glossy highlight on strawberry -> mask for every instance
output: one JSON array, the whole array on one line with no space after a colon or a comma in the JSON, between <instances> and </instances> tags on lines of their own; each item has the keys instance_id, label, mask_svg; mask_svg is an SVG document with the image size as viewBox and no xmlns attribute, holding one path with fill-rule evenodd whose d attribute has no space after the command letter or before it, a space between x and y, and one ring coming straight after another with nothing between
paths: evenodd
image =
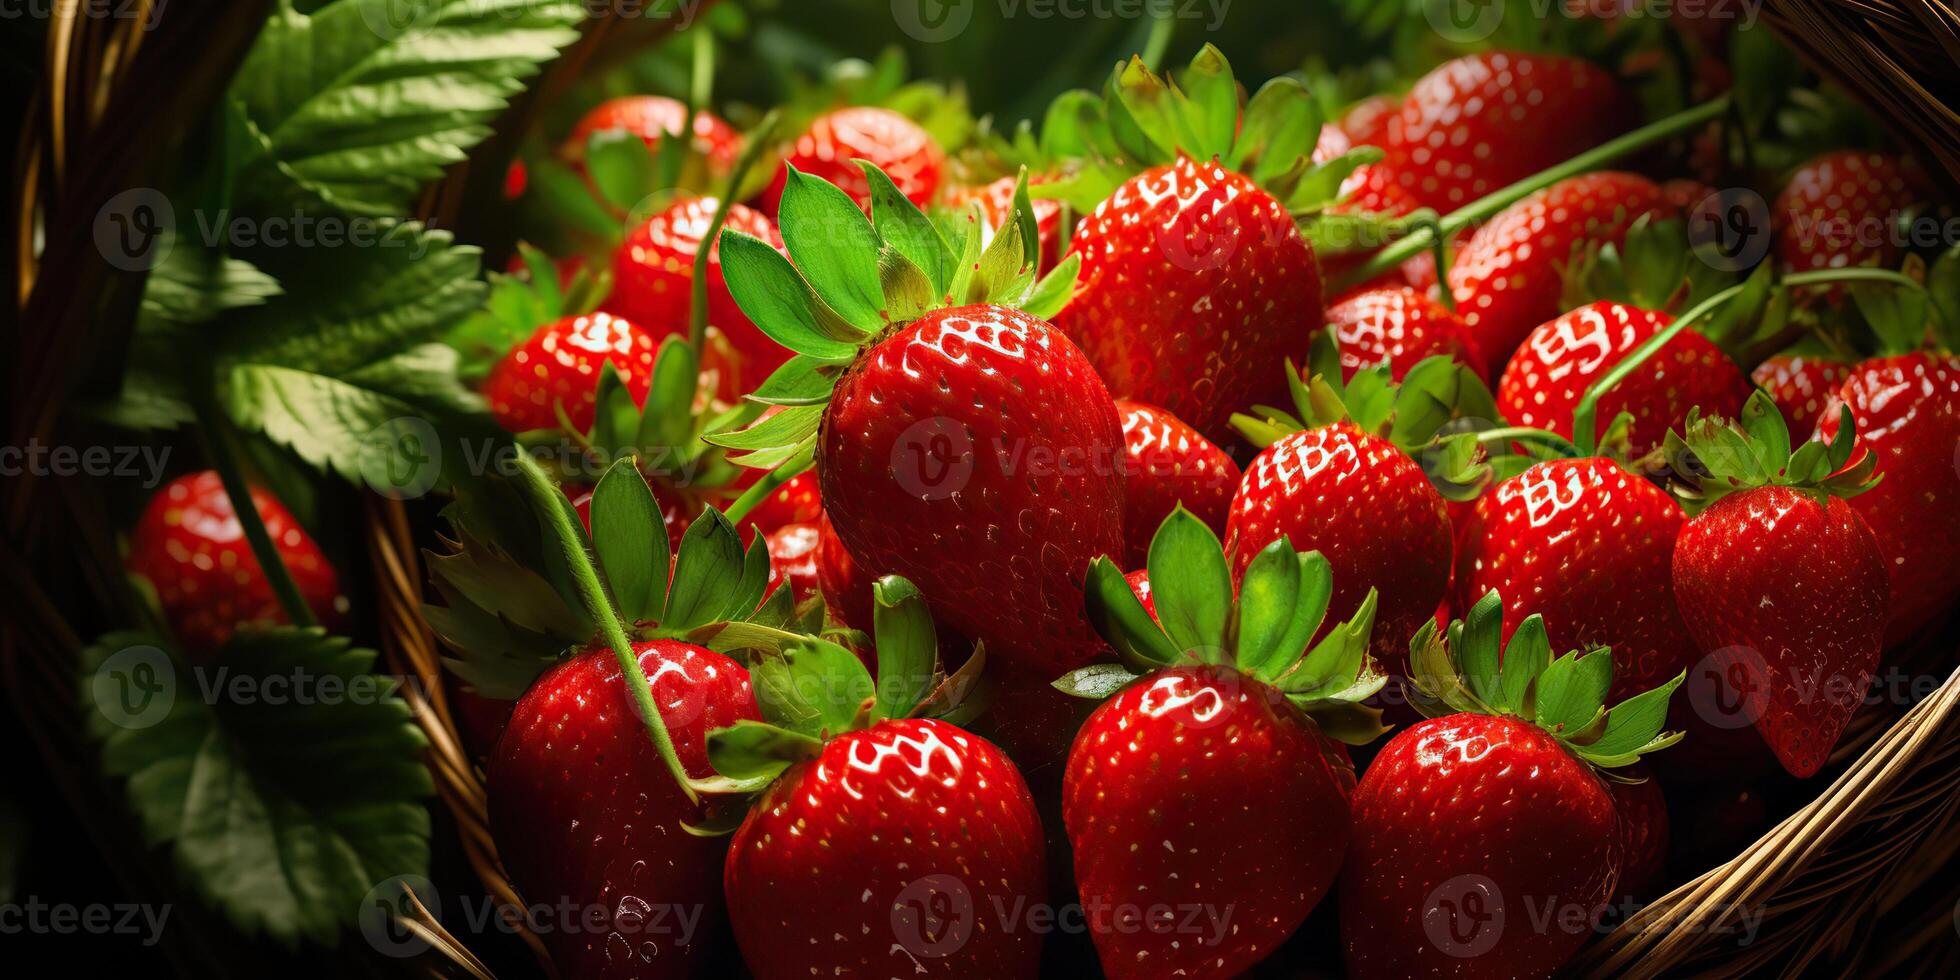
<instances>
[{"instance_id":1,"label":"glossy highlight on strawberry","mask_svg":"<svg viewBox=\"0 0 1960 980\"><path fill-rule=\"evenodd\" d=\"M602 312L581 316L569 317L541 326L527 341L512 348L492 369L483 386L493 414L502 426L513 433L560 428L560 407L573 430L584 433L593 423L601 365L611 363L637 405L647 399L658 343L651 333L628 320Z\"/></svg>"},{"instance_id":2,"label":"glossy highlight on strawberry","mask_svg":"<svg viewBox=\"0 0 1960 980\"><path fill-rule=\"evenodd\" d=\"M1166 517L1181 504L1221 534L1241 475L1239 467L1225 452L1171 414L1155 406L1119 399L1116 403L1124 431L1126 468L1123 482L1126 565L1142 566L1150 539Z\"/></svg>"}]
</instances>

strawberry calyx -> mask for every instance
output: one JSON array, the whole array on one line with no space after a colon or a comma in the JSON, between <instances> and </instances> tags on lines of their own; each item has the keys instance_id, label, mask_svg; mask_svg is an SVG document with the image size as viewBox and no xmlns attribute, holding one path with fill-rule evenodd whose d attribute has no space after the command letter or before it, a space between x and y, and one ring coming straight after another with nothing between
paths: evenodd
<instances>
[{"instance_id":1,"label":"strawberry calyx","mask_svg":"<svg viewBox=\"0 0 1960 980\"><path fill-rule=\"evenodd\" d=\"M1517 626L1508 643L1502 641L1503 602L1494 589L1473 605L1464 617L1443 629L1431 619L1410 642L1415 706L1430 718L1465 713L1514 717L1541 727L1577 757L1601 770L1626 766L1681 739L1682 732L1663 732L1669 699L1685 678L1685 673L1609 708L1604 704L1614 671L1610 648L1599 646L1554 657L1542 615L1533 614Z\"/></svg>"},{"instance_id":2,"label":"strawberry calyx","mask_svg":"<svg viewBox=\"0 0 1960 980\"><path fill-rule=\"evenodd\" d=\"M733 452L732 463L762 469L807 466L813 456L816 429L838 378L861 352L898 329L938 308L987 303L1020 309L1047 320L1073 296L1080 258L1072 255L1038 280L1039 243L1024 170L1017 182L1011 216L982 248L985 219L977 202L956 224L936 225L875 165L859 160L871 188L872 206L869 217L837 186L788 167L779 218L787 258L765 242L737 231L723 230L720 243L724 275L735 302L759 329L796 354L746 398L756 407L777 406L782 410L745 428L708 432L705 441Z\"/></svg>"},{"instance_id":3,"label":"strawberry calyx","mask_svg":"<svg viewBox=\"0 0 1960 980\"><path fill-rule=\"evenodd\" d=\"M859 656L836 642L754 622L723 622L695 630L694 637L723 652L744 651L762 721L745 721L708 733L708 756L717 776L692 781L699 792L724 795L758 793L790 766L816 757L827 740L892 719L928 717L959 721L985 666L985 649L978 645L959 669L948 675L940 665L935 625L923 596L908 579L890 574L874 582L874 641L878 660L876 681Z\"/></svg>"},{"instance_id":4,"label":"strawberry calyx","mask_svg":"<svg viewBox=\"0 0 1960 980\"><path fill-rule=\"evenodd\" d=\"M1383 733L1379 710L1362 704L1388 682L1366 656L1377 607L1377 593L1372 587L1351 619L1332 626L1318 643L1307 646L1322 627L1332 592L1332 567L1318 551L1298 552L1281 536L1254 556L1234 596L1230 567L1219 539L1206 524L1179 505L1154 534L1146 559L1156 616L1146 611L1118 566L1106 556L1092 562L1085 579L1085 607L1090 624L1117 652L1120 662L1090 665L1066 674L1052 686L1074 696L1098 700L1158 668L1191 664L1229 666L1275 690L1313 718L1326 735L1349 744L1366 744Z\"/></svg>"},{"instance_id":5,"label":"strawberry calyx","mask_svg":"<svg viewBox=\"0 0 1960 980\"><path fill-rule=\"evenodd\" d=\"M1623 244L1605 240L1576 243L1572 258L1564 265L1561 309L1575 309L1601 299L1672 313L1691 301L1735 285L1739 277L1697 257L1684 220L1678 217L1660 217L1650 212L1635 219L1627 228Z\"/></svg>"},{"instance_id":6,"label":"strawberry calyx","mask_svg":"<svg viewBox=\"0 0 1960 980\"><path fill-rule=\"evenodd\" d=\"M1763 486L1779 486L1808 491L1820 499L1831 497L1852 498L1873 488L1881 477L1875 475L1877 459L1871 452L1855 453L1855 418L1849 406L1839 405L1839 427L1829 442L1806 441L1793 448L1788 427L1772 396L1758 388L1747 401L1735 421L1700 414L1699 408L1691 410L1682 433L1670 430L1662 447L1671 468L1670 488L1692 516L1724 496Z\"/></svg>"}]
</instances>

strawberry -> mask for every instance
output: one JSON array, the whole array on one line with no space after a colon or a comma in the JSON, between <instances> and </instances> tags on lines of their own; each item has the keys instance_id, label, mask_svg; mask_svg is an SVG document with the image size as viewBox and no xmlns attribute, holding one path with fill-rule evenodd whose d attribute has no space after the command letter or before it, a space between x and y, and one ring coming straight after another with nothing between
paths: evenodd
<instances>
[{"instance_id":1,"label":"strawberry","mask_svg":"<svg viewBox=\"0 0 1960 980\"><path fill-rule=\"evenodd\" d=\"M961 257L884 174L866 165L875 204L870 222L839 188L791 168L783 200L783 235L796 268L764 243L735 231L724 234L722 247L741 251L743 268L728 264L731 291L758 325L801 354L756 392L760 401L794 393L793 405L747 429L708 438L747 453L736 462L771 466L812 453L827 517L857 565L913 579L949 626L985 644L1002 664L1050 676L1098 655L1102 647L1081 617L1080 574L1092 557L1122 552L1121 425L1111 397L1082 353L1042 317L1066 296L1072 262L1038 285L1034 280L1035 244L1019 219L1003 227L982 253L977 226L966 225ZM882 237L902 234L903 251ZM1035 314L1014 307L1032 301Z\"/></svg>"},{"instance_id":2,"label":"strawberry","mask_svg":"<svg viewBox=\"0 0 1960 980\"><path fill-rule=\"evenodd\" d=\"M1463 609L1493 590L1506 597L1505 621L1516 624L1532 613L1542 614L1557 648L1608 646L1614 659L1615 699L1651 687L1691 666L1700 655L1673 600L1672 574L1675 539L1684 519L1681 507L1661 489L1610 460L1596 457L1541 462L1495 486L1479 498L1468 520L1459 529L1452 595L1454 608Z\"/></svg>"},{"instance_id":3,"label":"strawberry","mask_svg":"<svg viewBox=\"0 0 1960 980\"><path fill-rule=\"evenodd\" d=\"M1766 359L1751 372L1751 382L1769 393L1794 434L1806 438L1814 431L1827 403L1853 371L1853 365L1844 362L1805 354L1779 354Z\"/></svg>"},{"instance_id":4,"label":"strawberry","mask_svg":"<svg viewBox=\"0 0 1960 980\"><path fill-rule=\"evenodd\" d=\"M1792 455L1787 429L1768 395L1757 392L1744 407L1739 426L1691 415L1685 437L1669 434L1668 449L1674 471L1699 485L1687 499L1700 510L1682 528L1673 561L1674 590L1689 630L1701 648L1735 676L1758 732L1790 773L1804 778L1818 772L1862 699L1880 654L1889 594L1886 565L1877 538L1845 497L1867 490L1877 456L1868 452L1849 468L1855 436L1848 421L1826 442L1804 442Z\"/></svg>"},{"instance_id":5,"label":"strawberry","mask_svg":"<svg viewBox=\"0 0 1960 980\"><path fill-rule=\"evenodd\" d=\"M1279 397L1282 380L1270 366L1289 357L1304 359L1310 335L1321 326L1321 280L1312 249L1299 234L1285 206L1243 174L1181 156L1173 163L1148 170L1126 182L1080 223L1069 248L1082 261L1079 292L1057 320L1120 397L1161 405L1213 441L1224 439L1231 411Z\"/></svg>"},{"instance_id":6,"label":"strawberry","mask_svg":"<svg viewBox=\"0 0 1960 980\"><path fill-rule=\"evenodd\" d=\"M631 229L613 258L613 288L605 306L620 316L660 334L685 333L691 321L691 278L702 236L708 232L719 204L715 198L690 196L682 198ZM708 259L708 322L725 334L745 360L763 376L786 360L790 354L755 328L730 297L722 273L718 249L711 247ZM741 204L731 204L724 225L780 246L780 237L767 217Z\"/></svg>"},{"instance_id":7,"label":"strawberry","mask_svg":"<svg viewBox=\"0 0 1960 980\"><path fill-rule=\"evenodd\" d=\"M614 98L601 103L581 117L561 147L561 155L576 162L584 159L589 139L595 133L616 131L639 136L651 151L656 149L664 138L681 130L686 124L688 110L685 104L675 99L653 95L635 95ZM725 174L733 168L741 150L742 136L728 124L711 112L699 111L694 116L692 150L707 160L714 173Z\"/></svg>"},{"instance_id":8,"label":"strawberry","mask_svg":"<svg viewBox=\"0 0 1960 980\"><path fill-rule=\"evenodd\" d=\"M819 541L816 554L818 583L826 605L833 618L853 629L868 631L872 626L872 579L862 571L837 536L826 514L818 519Z\"/></svg>"},{"instance_id":9,"label":"strawberry","mask_svg":"<svg viewBox=\"0 0 1960 980\"><path fill-rule=\"evenodd\" d=\"M1378 287L1358 289L1334 300L1326 311L1327 327L1337 342L1344 380L1349 380L1361 369L1383 364L1389 365L1392 380L1401 381L1411 367L1429 356L1446 355L1469 365L1481 375L1485 373L1468 344L1466 323L1447 307L1410 287Z\"/></svg>"},{"instance_id":10,"label":"strawberry","mask_svg":"<svg viewBox=\"0 0 1960 980\"><path fill-rule=\"evenodd\" d=\"M1360 99L1345 110L1338 121L1338 128L1353 145L1385 147L1393 140L1392 129L1400 125L1402 101L1388 94L1377 94Z\"/></svg>"},{"instance_id":11,"label":"strawberry","mask_svg":"<svg viewBox=\"0 0 1960 980\"><path fill-rule=\"evenodd\" d=\"M783 166L764 195L767 211L777 214L790 168L832 183L846 191L862 208L868 210L872 200L871 188L855 160L866 160L884 172L906 198L923 209L933 198L941 182L945 163L944 153L921 126L896 111L880 107L861 106L839 109L816 118L783 154Z\"/></svg>"},{"instance_id":12,"label":"strawberry","mask_svg":"<svg viewBox=\"0 0 1960 980\"><path fill-rule=\"evenodd\" d=\"M630 977L707 975L715 954L711 938L720 927L720 867L726 841L687 833L682 824L702 822L706 813L684 796L653 747L627 693L619 663L609 650L577 654L545 673L518 702L487 768L490 824L502 864L525 899L549 907L562 902L606 910L599 929L584 920L542 932L555 967L569 977ZM708 777L707 732L759 714L746 670L721 654L671 639L635 643L634 649L679 758L691 777Z\"/></svg>"},{"instance_id":13,"label":"strawberry","mask_svg":"<svg viewBox=\"0 0 1960 980\"><path fill-rule=\"evenodd\" d=\"M1374 757L1354 793L1352 841L1339 886L1340 926L1349 978L1547 978L1591 936L1587 916L1572 923L1566 909L1591 911L1614 896L1624 858L1614 798L1594 769L1623 766L1680 738L1660 731L1666 703L1680 677L1609 710L1603 705L1612 674L1611 656L1603 648L1554 658L1542 617L1518 623L1508 644L1501 642L1503 598L1490 592L1446 631L1427 624L1411 645L1420 705L1432 717L1401 732Z\"/></svg>"},{"instance_id":14,"label":"strawberry","mask_svg":"<svg viewBox=\"0 0 1960 980\"><path fill-rule=\"evenodd\" d=\"M287 616L256 558L218 472L207 470L174 479L151 497L132 532L125 566L146 580L155 591L170 630L186 649L204 654L219 650L240 625L287 624ZM251 487L252 505L306 605L321 623L335 630L343 623L349 603L341 591L336 570L291 512L269 492Z\"/></svg>"},{"instance_id":15,"label":"strawberry","mask_svg":"<svg viewBox=\"0 0 1960 980\"><path fill-rule=\"evenodd\" d=\"M1150 544L1150 579L1158 625L1111 560L1097 559L1085 585L1092 618L1126 663L1082 668L1057 683L1064 691L1105 700L1083 725L1069 754L1062 803L1087 925L1108 977L1233 976L1266 958L1304 921L1336 879L1347 843L1353 768L1337 738L1362 744L1381 733L1378 714L1357 704L1387 680L1370 670L1366 654L1374 609L1372 592L1351 621L1334 626L1309 654L1306 641L1320 630L1333 582L1327 559L1276 540L1258 552L1236 602L1225 555L1216 535L1181 507L1165 521Z\"/></svg>"},{"instance_id":16,"label":"strawberry","mask_svg":"<svg viewBox=\"0 0 1960 980\"><path fill-rule=\"evenodd\" d=\"M1449 581L1451 530L1444 502L1417 463L1387 439L1364 432L1352 422L1338 422L1289 434L1270 444L1250 463L1231 503L1225 538L1235 577L1243 575L1257 553L1282 536L1297 548L1321 551L1333 567L1336 585L1329 612L1337 618L1352 615L1369 592L1380 590L1376 653L1386 669L1399 668L1408 639L1435 611Z\"/></svg>"},{"instance_id":17,"label":"strawberry","mask_svg":"<svg viewBox=\"0 0 1960 980\"><path fill-rule=\"evenodd\" d=\"M728 789L759 793L733 834L723 872L728 911L743 957L758 980L823 975L898 975L924 962L950 976L1035 977L1039 965L1040 935L1006 918L1046 898L1043 835L1031 796L1011 761L991 743L920 711L949 705L950 678L935 686L936 633L924 601L908 581L889 575L877 583L877 684L852 652L819 639L790 637L780 648L759 650L753 663L763 718L710 734L709 756Z\"/></svg>"},{"instance_id":18,"label":"strawberry","mask_svg":"<svg viewBox=\"0 0 1960 980\"><path fill-rule=\"evenodd\" d=\"M1603 300L1560 315L1533 330L1503 372L1497 388L1497 404L1506 419L1520 425L1548 430L1566 438L1575 438L1573 414L1590 387L1674 319L1669 314ZM1628 436L1633 454L1645 453L1660 444L1670 426L1678 425L1691 408L1734 414L1751 391L1748 381L1727 355L1699 333L1684 329L1598 400L1598 413L1609 419L1624 411L1634 418Z\"/></svg>"},{"instance_id":19,"label":"strawberry","mask_svg":"<svg viewBox=\"0 0 1960 980\"><path fill-rule=\"evenodd\" d=\"M1604 243L1621 244L1634 221L1665 206L1661 188L1646 178L1629 173L1599 172L1568 178L1540 189L1506 208L1477 230L1457 252L1449 268L1448 285L1468 329L1469 341L1492 371L1500 371L1532 330L1565 311L1561 303L1566 267L1578 251Z\"/></svg>"},{"instance_id":20,"label":"strawberry","mask_svg":"<svg viewBox=\"0 0 1960 980\"><path fill-rule=\"evenodd\" d=\"M750 510L744 519L744 524L755 524L766 532L791 524L815 523L822 514L822 503L816 474L806 471L781 483Z\"/></svg>"},{"instance_id":21,"label":"strawberry","mask_svg":"<svg viewBox=\"0 0 1960 980\"><path fill-rule=\"evenodd\" d=\"M794 602L800 603L819 591L818 551L821 546L821 535L817 525L810 523L785 524L766 533L765 540L771 562L767 591L772 593L786 580L790 585Z\"/></svg>"},{"instance_id":22,"label":"strawberry","mask_svg":"<svg viewBox=\"0 0 1960 980\"><path fill-rule=\"evenodd\" d=\"M1917 175L1898 157L1852 150L1835 150L1806 161L1794 171L1771 207L1771 224L1776 233L1777 264L1787 273L1862 265L1896 266L1902 245L1892 227L1902 211L1923 198Z\"/></svg>"},{"instance_id":23,"label":"strawberry","mask_svg":"<svg viewBox=\"0 0 1960 980\"><path fill-rule=\"evenodd\" d=\"M658 344L655 336L630 321L602 312L565 318L540 326L532 336L512 349L493 366L484 383L484 394L497 421L512 433L560 428L560 408L573 429L583 433L593 422L601 364L613 364L636 406L647 399Z\"/></svg>"},{"instance_id":24,"label":"strawberry","mask_svg":"<svg viewBox=\"0 0 1960 980\"><path fill-rule=\"evenodd\" d=\"M1006 176L982 185L957 188L946 194L945 205L962 215L973 203L980 206L986 227L1001 228L1013 212L1017 181L1014 176ZM1033 199L1031 203L1039 241L1040 271L1046 272L1054 268L1060 257L1061 217L1062 203L1053 199ZM1029 178L1030 186L1046 182L1045 174Z\"/></svg>"},{"instance_id":25,"label":"strawberry","mask_svg":"<svg viewBox=\"0 0 1960 980\"><path fill-rule=\"evenodd\" d=\"M1871 491L1849 501L1876 536L1890 582L1890 605L1885 632L1888 644L1898 644L1960 602L1960 577L1953 574L1954 555L1960 554L1960 470L1954 461L1960 454L1960 358L1950 354L1916 353L1864 361L1853 369L1824 410L1814 438L1833 440L1841 430L1840 406L1849 408L1856 423L1860 445L1875 458L1880 481Z\"/></svg>"},{"instance_id":26,"label":"strawberry","mask_svg":"<svg viewBox=\"0 0 1960 980\"><path fill-rule=\"evenodd\" d=\"M1144 561L1151 534L1180 503L1220 533L1224 529L1226 516L1241 475L1238 465L1223 451L1167 411L1148 404L1117 399L1125 443L1123 490L1125 534L1128 542L1124 554L1125 565L1140 566Z\"/></svg>"},{"instance_id":27,"label":"strawberry","mask_svg":"<svg viewBox=\"0 0 1960 980\"><path fill-rule=\"evenodd\" d=\"M1636 763L1619 774L1629 781L1617 779L1607 782L1619 819L1622 866L1617 894L1639 900L1655 896L1664 879L1669 843L1669 823L1667 805L1660 783L1651 777L1644 765Z\"/></svg>"},{"instance_id":28,"label":"strawberry","mask_svg":"<svg viewBox=\"0 0 1960 980\"><path fill-rule=\"evenodd\" d=\"M1583 60L1555 55L1490 50L1447 61L1417 80L1403 103L1398 120L1388 131L1384 165L1421 205L1448 212L1581 152L1621 132L1638 114L1632 99L1610 73Z\"/></svg>"}]
</instances>

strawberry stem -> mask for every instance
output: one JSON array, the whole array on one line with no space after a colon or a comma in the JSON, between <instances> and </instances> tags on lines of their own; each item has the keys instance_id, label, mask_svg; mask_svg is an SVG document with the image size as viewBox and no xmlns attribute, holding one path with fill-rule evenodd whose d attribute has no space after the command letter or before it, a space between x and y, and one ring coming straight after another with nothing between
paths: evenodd
<instances>
[{"instance_id":1,"label":"strawberry stem","mask_svg":"<svg viewBox=\"0 0 1960 980\"><path fill-rule=\"evenodd\" d=\"M517 452L519 480L561 550L581 599L619 663L627 689L645 725L656 750L690 803L699 803L699 796L690 782L654 700L651 683L639 665L621 619L613 606L561 492L529 452Z\"/></svg>"},{"instance_id":2,"label":"strawberry stem","mask_svg":"<svg viewBox=\"0 0 1960 980\"><path fill-rule=\"evenodd\" d=\"M227 418L208 394L193 399L195 414L202 434L207 456L218 476L255 559L292 625L304 628L317 627L318 623L268 532L254 502L238 461L236 435Z\"/></svg>"},{"instance_id":3,"label":"strawberry stem","mask_svg":"<svg viewBox=\"0 0 1960 980\"><path fill-rule=\"evenodd\" d=\"M689 337L690 344L698 356L704 353L708 313L708 260L719 240L720 233L747 174L767 147L780 117L780 110L772 110L746 139L712 217L708 230L702 237L694 259L691 279Z\"/></svg>"},{"instance_id":4,"label":"strawberry stem","mask_svg":"<svg viewBox=\"0 0 1960 980\"><path fill-rule=\"evenodd\" d=\"M1369 260L1340 277L1333 291L1339 292L1393 269L1405 260L1431 247L1434 239L1445 238L1474 223L1487 218L1529 194L1564 179L1585 173L1623 156L1699 126L1727 111L1731 99L1724 95L1622 135L1489 194L1442 217L1435 226L1421 225L1411 234L1383 248ZM1445 293L1449 289L1439 270L1439 284Z\"/></svg>"},{"instance_id":5,"label":"strawberry stem","mask_svg":"<svg viewBox=\"0 0 1960 980\"><path fill-rule=\"evenodd\" d=\"M1583 455L1593 455L1597 449L1597 403L1602 396L1627 377L1697 319L1703 318L1730 301L1747 287L1745 282L1718 292L1692 307L1619 361L1613 368L1590 387L1574 411L1574 432ZM1786 287L1818 286L1850 281L1880 282L1916 289L1925 288L1917 280L1896 271L1872 268L1844 268L1790 274L1780 281Z\"/></svg>"},{"instance_id":6,"label":"strawberry stem","mask_svg":"<svg viewBox=\"0 0 1960 980\"><path fill-rule=\"evenodd\" d=\"M791 460L767 472L745 491L723 513L730 523L739 526L741 520L772 492L784 483L810 469L813 464L808 460Z\"/></svg>"},{"instance_id":7,"label":"strawberry stem","mask_svg":"<svg viewBox=\"0 0 1960 980\"><path fill-rule=\"evenodd\" d=\"M1541 429L1519 426L1507 426L1476 432L1476 441L1482 445L1513 440L1542 443L1550 446L1570 458L1582 455L1578 448L1571 442L1553 432Z\"/></svg>"}]
</instances>

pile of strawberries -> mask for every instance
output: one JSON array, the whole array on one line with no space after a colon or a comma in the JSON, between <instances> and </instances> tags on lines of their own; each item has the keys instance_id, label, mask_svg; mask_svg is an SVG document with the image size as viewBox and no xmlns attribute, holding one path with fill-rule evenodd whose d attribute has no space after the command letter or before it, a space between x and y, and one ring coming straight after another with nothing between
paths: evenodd
<instances>
[{"instance_id":1,"label":"pile of strawberries","mask_svg":"<svg viewBox=\"0 0 1960 980\"><path fill-rule=\"evenodd\" d=\"M1830 148L1769 184L1761 261L1716 262L1695 223L1727 220L1730 194L1689 175L1665 141L1727 126L1717 111L1629 138L1640 109L1614 73L1573 57L1498 51L1461 57L1328 123L1298 80L1243 87L1209 47L1170 80L1135 60L1049 118L1077 129L946 148L892 109L850 106L804 121L792 140L746 138L712 114L650 95L609 101L584 118L561 153L573 166L594 132L670 141L684 127L721 196L681 195L635 223L609 259L534 263L528 272L611 284L508 347L480 383L491 414L523 444L552 438L622 463L591 476L486 477L516 502L525 534L497 539L487 500L460 493L435 569L430 621L455 649L459 702L488 774L490 824L502 864L526 902L598 908L592 928L539 930L562 976L597 977L890 975L1013 977L1080 970L1084 933L1110 977L1230 977L1276 955L1344 966L1353 978L1549 976L1591 938L1602 907L1704 869L1708 854L1670 845L1669 807L1826 770L1873 677L1939 629L1960 603L1960 255L1914 253L1871 229L1938 206L1925 177L1893 153ZM280 617L213 475L167 487L135 530L132 560L187 643L214 646L233 622ZM269 497L254 500L319 616L346 602L308 535ZM528 569L516 537L569 543Z\"/></svg>"}]
</instances>

